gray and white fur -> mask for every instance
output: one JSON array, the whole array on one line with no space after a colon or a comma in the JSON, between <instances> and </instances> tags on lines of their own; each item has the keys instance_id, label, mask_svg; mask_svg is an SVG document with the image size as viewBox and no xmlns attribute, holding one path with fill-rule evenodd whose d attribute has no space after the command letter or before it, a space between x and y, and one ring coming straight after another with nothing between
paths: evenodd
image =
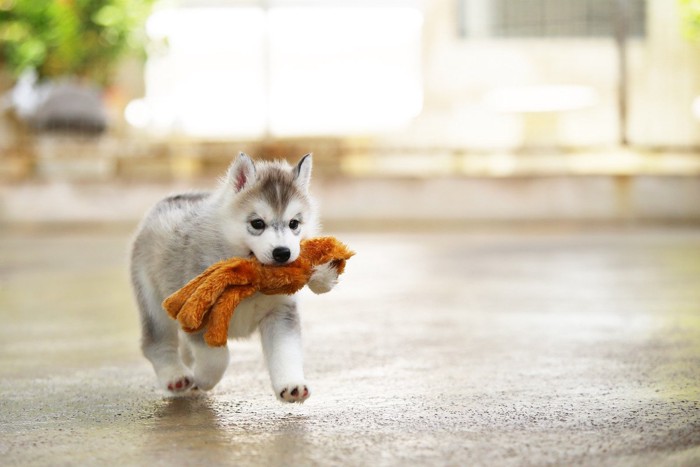
<instances>
[{"instance_id":1,"label":"gray and white fur","mask_svg":"<svg viewBox=\"0 0 700 467\"><path fill-rule=\"evenodd\" d=\"M242 152L229 168L227 174L215 191L175 195L160 201L142 221L133 243L131 259L131 278L141 316L143 353L152 364L162 388L173 393L181 393L194 388L209 390L220 381L229 363L229 347L210 347L205 344L201 333L188 334L181 331L176 321L172 320L162 308L162 301L212 264L225 258L254 256L264 264L284 264L295 260L299 254L299 241L317 234L318 222L314 203L308 193L312 164L311 154L305 155L294 168L283 162L254 162ZM246 337L259 330L273 389L280 401L303 402L310 394L310 389L304 378L299 318L295 296L257 294L241 302L234 313L229 330L229 338ZM328 292L337 282L337 273L329 266L320 266L313 275L308 286L316 293Z\"/></svg>"}]
</instances>

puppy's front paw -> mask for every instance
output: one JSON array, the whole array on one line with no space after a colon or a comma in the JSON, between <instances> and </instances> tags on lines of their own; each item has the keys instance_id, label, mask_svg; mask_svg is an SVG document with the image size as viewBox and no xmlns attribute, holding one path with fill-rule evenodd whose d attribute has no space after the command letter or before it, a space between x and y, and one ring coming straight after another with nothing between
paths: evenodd
<instances>
[{"instance_id":1,"label":"puppy's front paw","mask_svg":"<svg viewBox=\"0 0 700 467\"><path fill-rule=\"evenodd\" d=\"M303 403L310 395L310 391L308 387L305 383L293 383L291 384L283 385L275 389L277 397L280 401L294 403Z\"/></svg>"},{"instance_id":2,"label":"puppy's front paw","mask_svg":"<svg viewBox=\"0 0 700 467\"><path fill-rule=\"evenodd\" d=\"M320 294L328 292L338 283L338 273L336 268L331 265L331 263L327 263L315 267L308 283L309 288L315 293Z\"/></svg>"}]
</instances>

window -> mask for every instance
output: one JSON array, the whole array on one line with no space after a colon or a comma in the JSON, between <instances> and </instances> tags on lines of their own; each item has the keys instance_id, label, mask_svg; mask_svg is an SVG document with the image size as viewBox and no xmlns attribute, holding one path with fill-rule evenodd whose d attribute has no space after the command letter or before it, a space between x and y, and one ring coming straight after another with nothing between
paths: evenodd
<instances>
[{"instance_id":1,"label":"window","mask_svg":"<svg viewBox=\"0 0 700 467\"><path fill-rule=\"evenodd\" d=\"M189 136L214 137L243 137L346 134L365 134L394 128L416 116L422 110L421 48L422 12L417 2L392 0L361 2L351 0L311 1L238 2L221 0L208 6L191 2L181 6L157 10L148 21L147 32L154 43L146 66L146 97L128 108L127 118L133 124L161 133L179 132Z\"/></svg>"},{"instance_id":2,"label":"window","mask_svg":"<svg viewBox=\"0 0 700 467\"><path fill-rule=\"evenodd\" d=\"M614 35L616 19L621 13L627 17L627 32L628 36L643 37L646 32L646 0L459 0L460 16L460 32L463 37L607 37Z\"/></svg>"}]
</instances>

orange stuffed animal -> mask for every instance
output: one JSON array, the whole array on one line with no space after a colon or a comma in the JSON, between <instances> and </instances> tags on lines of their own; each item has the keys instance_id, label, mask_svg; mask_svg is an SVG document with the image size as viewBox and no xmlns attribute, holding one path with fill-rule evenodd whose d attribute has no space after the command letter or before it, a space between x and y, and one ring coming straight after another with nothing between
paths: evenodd
<instances>
[{"instance_id":1,"label":"orange stuffed animal","mask_svg":"<svg viewBox=\"0 0 700 467\"><path fill-rule=\"evenodd\" d=\"M332 237L319 237L302 241L300 255L294 262L284 265L265 265L253 258L232 258L215 263L198 276L164 300L163 306L170 316L178 321L184 331L192 333L207 327L203 337L209 346L224 346L227 341L229 323L237 306L241 301L257 292L269 295L278 294L293 294L305 286L309 280L316 266L329 263L341 274L344 270L346 260L355 255L345 245Z\"/></svg>"}]
</instances>

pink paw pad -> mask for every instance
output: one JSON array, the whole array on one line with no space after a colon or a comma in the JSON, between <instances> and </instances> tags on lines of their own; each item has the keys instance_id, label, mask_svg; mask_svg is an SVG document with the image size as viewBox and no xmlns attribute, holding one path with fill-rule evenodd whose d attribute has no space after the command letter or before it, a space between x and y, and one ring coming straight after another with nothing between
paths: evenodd
<instances>
[{"instance_id":1,"label":"pink paw pad","mask_svg":"<svg viewBox=\"0 0 700 467\"><path fill-rule=\"evenodd\" d=\"M279 397L283 400L287 402L293 402L302 403L308 398L310 393L307 386L295 386L290 390L287 388L285 388L280 392Z\"/></svg>"},{"instance_id":2,"label":"pink paw pad","mask_svg":"<svg viewBox=\"0 0 700 467\"><path fill-rule=\"evenodd\" d=\"M189 377L184 377L177 380L170 382L167 386L168 390L172 392L179 392L187 389L191 386L192 382Z\"/></svg>"}]
</instances>

